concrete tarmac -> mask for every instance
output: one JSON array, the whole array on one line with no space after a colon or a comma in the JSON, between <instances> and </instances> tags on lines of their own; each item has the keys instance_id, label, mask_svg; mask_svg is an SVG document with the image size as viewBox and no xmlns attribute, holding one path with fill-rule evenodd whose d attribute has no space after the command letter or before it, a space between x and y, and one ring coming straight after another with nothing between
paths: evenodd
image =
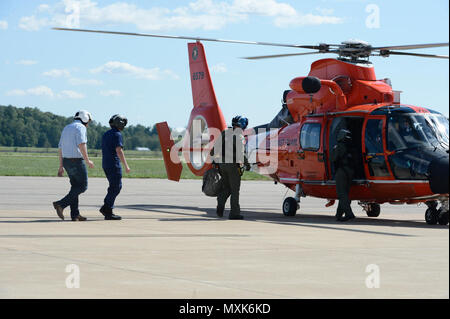
<instances>
[{"instance_id":1,"label":"concrete tarmac","mask_svg":"<svg viewBox=\"0 0 450 319\"><path fill-rule=\"evenodd\" d=\"M369 219L358 205L353 206L357 219L346 224L334 220L335 207L325 208L325 200L304 198L297 216L290 218L283 216L281 208L284 197L294 195L283 186L267 182L242 182L241 207L245 220L239 221L227 220L228 209L221 220L215 216L215 199L201 194L201 180L184 180L179 183L152 179L124 179L122 192L117 199L115 212L124 218L120 221L105 221L98 211L107 189L106 179L90 178L88 191L80 196L81 213L89 219L85 222L72 222L67 208L65 221L59 220L51 203L63 197L69 189L68 178L20 177L0 177L0 298L253 298L449 298L449 226L428 226L424 220L425 206L407 205L400 206L382 205L381 217Z\"/></svg>"}]
</instances>

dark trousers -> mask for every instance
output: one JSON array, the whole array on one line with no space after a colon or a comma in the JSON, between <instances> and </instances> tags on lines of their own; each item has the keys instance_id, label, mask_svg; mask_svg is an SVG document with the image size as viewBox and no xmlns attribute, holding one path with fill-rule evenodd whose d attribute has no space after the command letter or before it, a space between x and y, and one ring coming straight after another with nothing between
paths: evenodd
<instances>
[{"instance_id":1,"label":"dark trousers","mask_svg":"<svg viewBox=\"0 0 450 319\"><path fill-rule=\"evenodd\" d=\"M71 188L68 194L64 198L57 202L60 206L64 208L70 205L71 213L71 217L74 218L80 214L78 205L79 203L79 195L86 191L88 186L88 173L83 159L73 159L63 158L63 166L66 171L68 176L70 180Z\"/></svg>"},{"instance_id":2,"label":"dark trousers","mask_svg":"<svg viewBox=\"0 0 450 319\"><path fill-rule=\"evenodd\" d=\"M217 198L218 206L218 210L224 210L227 199L231 196L231 210L230 215L235 216L240 214L239 195L241 180L241 176L239 172L239 168L238 164L228 163L219 164L219 170L222 177L223 186L222 191L218 194Z\"/></svg>"},{"instance_id":3,"label":"dark trousers","mask_svg":"<svg viewBox=\"0 0 450 319\"><path fill-rule=\"evenodd\" d=\"M112 209L114 207L114 203L116 198L119 194L122 188L122 171L120 167L105 168L104 166L104 171L109 183L109 186L107 190L107 194L104 200L104 205L108 208Z\"/></svg>"},{"instance_id":4,"label":"dark trousers","mask_svg":"<svg viewBox=\"0 0 450 319\"><path fill-rule=\"evenodd\" d=\"M350 216L354 214L353 213L350 205L351 203L349 198L349 194L353 177L353 173L350 171L342 168L338 168L335 175L336 187L337 196L339 200L336 216L340 217L345 214Z\"/></svg>"}]
</instances>

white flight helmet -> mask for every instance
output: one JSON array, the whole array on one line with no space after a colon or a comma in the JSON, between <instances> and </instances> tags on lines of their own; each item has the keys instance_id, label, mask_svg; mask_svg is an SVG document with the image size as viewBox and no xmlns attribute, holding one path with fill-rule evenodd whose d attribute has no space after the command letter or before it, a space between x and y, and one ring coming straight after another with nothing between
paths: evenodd
<instances>
[{"instance_id":1,"label":"white flight helmet","mask_svg":"<svg viewBox=\"0 0 450 319\"><path fill-rule=\"evenodd\" d=\"M81 110L76 113L74 118L75 120L77 119L81 120L82 123L85 124L89 123L92 119L92 117L90 113L88 111L84 110Z\"/></svg>"}]
</instances>

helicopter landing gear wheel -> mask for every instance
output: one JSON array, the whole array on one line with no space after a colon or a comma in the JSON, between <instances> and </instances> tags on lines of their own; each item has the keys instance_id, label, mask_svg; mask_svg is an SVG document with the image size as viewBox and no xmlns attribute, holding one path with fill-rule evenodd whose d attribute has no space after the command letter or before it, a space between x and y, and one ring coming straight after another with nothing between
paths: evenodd
<instances>
[{"instance_id":1,"label":"helicopter landing gear wheel","mask_svg":"<svg viewBox=\"0 0 450 319\"><path fill-rule=\"evenodd\" d=\"M426 202L426 204L428 207L428 208L425 213L425 219L427 224L431 225L435 225L438 223L439 213L437 209L437 202L433 201L429 201L431 202Z\"/></svg>"},{"instance_id":2,"label":"helicopter landing gear wheel","mask_svg":"<svg viewBox=\"0 0 450 319\"><path fill-rule=\"evenodd\" d=\"M282 208L283 212L284 215L287 216L292 217L296 215L297 210L299 207L299 206L296 199L292 197L289 197L284 200Z\"/></svg>"},{"instance_id":3,"label":"helicopter landing gear wheel","mask_svg":"<svg viewBox=\"0 0 450 319\"><path fill-rule=\"evenodd\" d=\"M377 217L380 215L381 209L380 204L374 203L369 203L367 206L366 213L368 217Z\"/></svg>"},{"instance_id":4,"label":"helicopter landing gear wheel","mask_svg":"<svg viewBox=\"0 0 450 319\"><path fill-rule=\"evenodd\" d=\"M438 211L438 221L439 225L444 225L444 226L449 224L449 211L446 211L441 208Z\"/></svg>"},{"instance_id":5,"label":"helicopter landing gear wheel","mask_svg":"<svg viewBox=\"0 0 450 319\"><path fill-rule=\"evenodd\" d=\"M427 223L427 224L432 225L436 225L438 222L438 211L434 208L428 208L426 211L425 215L425 219Z\"/></svg>"}]
</instances>

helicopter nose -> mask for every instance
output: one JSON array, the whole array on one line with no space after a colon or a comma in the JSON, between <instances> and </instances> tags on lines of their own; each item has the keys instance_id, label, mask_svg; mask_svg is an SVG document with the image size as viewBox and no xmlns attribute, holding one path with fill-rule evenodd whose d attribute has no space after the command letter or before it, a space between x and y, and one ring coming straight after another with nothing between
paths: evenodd
<instances>
[{"instance_id":1,"label":"helicopter nose","mask_svg":"<svg viewBox=\"0 0 450 319\"><path fill-rule=\"evenodd\" d=\"M449 157L447 153L447 156L443 156L435 159L430 163L429 170L429 177L430 187L433 193L438 194L449 194Z\"/></svg>"}]
</instances>

